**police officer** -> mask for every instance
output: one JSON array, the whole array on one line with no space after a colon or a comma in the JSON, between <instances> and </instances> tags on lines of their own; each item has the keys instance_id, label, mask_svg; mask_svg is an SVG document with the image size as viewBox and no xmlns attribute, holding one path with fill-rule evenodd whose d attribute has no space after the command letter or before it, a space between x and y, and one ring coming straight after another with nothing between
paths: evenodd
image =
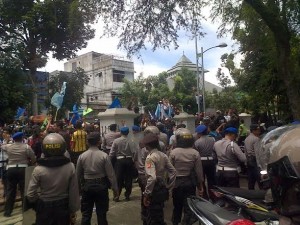
<instances>
[{"instance_id":1,"label":"police officer","mask_svg":"<svg viewBox=\"0 0 300 225\"><path fill-rule=\"evenodd\" d=\"M17 186L18 184L21 193L22 201L23 199L25 180L25 169L28 165L30 163L35 163L36 159L35 155L33 151L29 145L22 143L23 137L23 132L16 132L12 137L15 143L2 146L2 150L5 151L8 157L7 172L7 199L5 203L4 216L6 217L10 217L13 210L15 200L16 196Z\"/></svg>"},{"instance_id":2,"label":"police officer","mask_svg":"<svg viewBox=\"0 0 300 225\"><path fill-rule=\"evenodd\" d=\"M257 165L257 162L255 152L256 152L259 145L260 137L259 139L260 131L260 126L257 124L251 124L250 128L250 132L251 132L245 140L245 152L247 160L248 183L248 189L250 190L254 190L255 188L256 181L261 189L260 182L260 171Z\"/></svg>"},{"instance_id":3,"label":"police officer","mask_svg":"<svg viewBox=\"0 0 300 225\"><path fill-rule=\"evenodd\" d=\"M146 225L147 211L147 210L143 203L143 194L145 190L146 183L145 170L145 161L148 154L149 153L141 141L139 144L139 147L135 153L134 158L134 160L135 166L138 172L138 180L139 186L141 190L141 218L143 222L143 225ZM155 135L158 136L159 132L158 128L154 126L149 126L145 128L144 132L144 136L145 136L150 133Z\"/></svg>"},{"instance_id":4,"label":"police officer","mask_svg":"<svg viewBox=\"0 0 300 225\"><path fill-rule=\"evenodd\" d=\"M106 133L103 137L103 141L102 145L103 151L107 153L108 155L110 152L110 150L112 146L114 140L120 137L122 137L121 136L120 132L117 132L117 124L111 124L109 127L110 132Z\"/></svg>"},{"instance_id":5,"label":"police officer","mask_svg":"<svg viewBox=\"0 0 300 225\"><path fill-rule=\"evenodd\" d=\"M91 224L91 220L94 204L96 205L96 210L98 225L108 225L107 221L106 216L108 210L109 202L108 190L111 185L114 194L117 194L118 192L117 184L115 175L110 159L107 154L99 149L98 145L100 141L100 134L97 132L93 132L88 135L87 139L89 147L87 151L80 155L77 164L76 171L78 179L81 183L82 189L81 210L82 214L82 218L81 225L87 225Z\"/></svg>"},{"instance_id":6,"label":"police officer","mask_svg":"<svg viewBox=\"0 0 300 225\"><path fill-rule=\"evenodd\" d=\"M189 225L193 224L196 221L193 221L193 214L189 208L187 204L187 197L196 195L196 187L198 188L198 192L201 197L203 193L203 183L204 183L202 167L201 158L199 152L192 148L194 143L194 139L192 134L187 128L181 128L176 131L176 139L177 147L170 152L170 160L176 170L176 179L175 186L172 192L173 200L173 212L172 219L173 225L177 225L181 223L182 211L184 212L184 216L182 224Z\"/></svg>"},{"instance_id":7,"label":"police officer","mask_svg":"<svg viewBox=\"0 0 300 225\"><path fill-rule=\"evenodd\" d=\"M168 158L165 154L158 150L159 145L158 136L154 134L148 134L143 138L143 143L148 151L149 153L146 159L145 164L146 187L145 188L143 200L144 205L147 207L147 212L146 225L167 225L164 221L164 214L163 210L164 206L164 202L168 199L169 190L173 188L175 184L176 174L176 170L173 166ZM168 176L168 182L166 182L165 177L166 172Z\"/></svg>"},{"instance_id":8,"label":"police officer","mask_svg":"<svg viewBox=\"0 0 300 225\"><path fill-rule=\"evenodd\" d=\"M215 179L215 173L216 169L213 151L214 151L214 146L215 140L214 138L207 135L208 134L208 130L207 126L203 125L199 125L196 129L196 132L198 136L198 138L195 143L195 148L200 154L202 162L204 178L205 179L206 177L207 181L208 190L206 190L205 182L203 185L204 187L204 196L207 200L208 199L210 191L209 190L216 184Z\"/></svg>"},{"instance_id":9,"label":"police officer","mask_svg":"<svg viewBox=\"0 0 300 225\"><path fill-rule=\"evenodd\" d=\"M224 130L226 136L221 140L217 141L214 145L214 150L217 157L218 162L217 167L217 185L225 187L240 187L239 182L239 166L240 162L244 163L246 162L246 158L245 154L241 151L240 147L234 142L237 136L238 131L235 127L229 127Z\"/></svg>"},{"instance_id":10,"label":"police officer","mask_svg":"<svg viewBox=\"0 0 300 225\"><path fill-rule=\"evenodd\" d=\"M115 201L119 201L119 197L122 191L123 186L125 189L125 194L124 192L125 198L129 202L132 189L133 174L134 168L133 157L136 151L135 146L132 140L128 136L129 132L129 128L127 127L123 127L120 129L122 137L115 139L112 145L109 155L112 160L115 156L116 157L116 161L115 168L117 180L118 185L119 195L114 198Z\"/></svg>"},{"instance_id":11,"label":"police officer","mask_svg":"<svg viewBox=\"0 0 300 225\"><path fill-rule=\"evenodd\" d=\"M27 198L30 203L35 203L36 217L36 225L50 225L54 224L61 225L69 225L72 220L73 224L76 217L76 211L79 210L80 203L79 202L79 195L78 184L74 164L69 161L71 160L63 155L66 150L66 144L63 137L56 133L50 133L43 139L42 146L43 152L45 157L38 160L38 166L33 171L32 176L27 191Z\"/></svg>"}]
</instances>

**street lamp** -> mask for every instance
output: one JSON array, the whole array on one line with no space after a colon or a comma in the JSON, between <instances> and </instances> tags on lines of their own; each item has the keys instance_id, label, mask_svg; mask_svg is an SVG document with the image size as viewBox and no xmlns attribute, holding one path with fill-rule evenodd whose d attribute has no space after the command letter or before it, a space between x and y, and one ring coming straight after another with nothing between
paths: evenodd
<instances>
[{"instance_id":1,"label":"street lamp","mask_svg":"<svg viewBox=\"0 0 300 225\"><path fill-rule=\"evenodd\" d=\"M195 39L196 51L196 57L197 75L197 86L198 100L200 99L200 89L199 91L200 86L199 77L199 66L198 59L201 55L201 63L202 67L201 69L202 87L202 98L203 112L205 113L206 108L205 107L205 81L204 64L204 59L203 54L208 51L214 48L222 48L227 47L227 44L225 43L220 43L219 45L211 47L203 51L203 47L201 47L201 51L200 55L198 52L197 39L197 35ZM198 101L198 113L200 113L200 102Z\"/></svg>"}]
</instances>

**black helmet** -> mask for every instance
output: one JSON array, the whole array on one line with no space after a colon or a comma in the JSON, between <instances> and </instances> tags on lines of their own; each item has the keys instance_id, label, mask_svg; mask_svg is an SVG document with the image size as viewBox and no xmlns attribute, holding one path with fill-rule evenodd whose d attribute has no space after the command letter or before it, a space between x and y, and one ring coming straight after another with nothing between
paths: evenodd
<instances>
[{"instance_id":1,"label":"black helmet","mask_svg":"<svg viewBox=\"0 0 300 225\"><path fill-rule=\"evenodd\" d=\"M192 134L188 129L184 128L178 128L180 129L176 130L175 137L176 135L176 146L182 148L188 148L192 147L194 143L194 139Z\"/></svg>"},{"instance_id":2,"label":"black helmet","mask_svg":"<svg viewBox=\"0 0 300 225\"><path fill-rule=\"evenodd\" d=\"M46 157L53 156L60 156L64 154L66 150L66 143L64 139L60 134L56 133L51 133L46 136L43 141L42 144L43 153L44 153Z\"/></svg>"}]
</instances>

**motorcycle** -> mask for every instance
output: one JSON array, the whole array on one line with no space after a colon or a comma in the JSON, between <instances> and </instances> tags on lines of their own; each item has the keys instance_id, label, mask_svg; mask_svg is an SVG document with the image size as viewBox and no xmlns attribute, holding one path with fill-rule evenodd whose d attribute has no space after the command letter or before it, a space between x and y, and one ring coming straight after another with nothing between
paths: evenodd
<instances>
[{"instance_id":1,"label":"motorcycle","mask_svg":"<svg viewBox=\"0 0 300 225\"><path fill-rule=\"evenodd\" d=\"M235 221L240 219L244 219L240 215L233 213L218 206L200 197L193 196L186 199L189 207L194 214L202 225L222 225L230 223L231 221Z\"/></svg>"},{"instance_id":2,"label":"motorcycle","mask_svg":"<svg viewBox=\"0 0 300 225\"><path fill-rule=\"evenodd\" d=\"M240 188L220 187L215 186L215 188L210 190L213 195L213 202L217 205L225 209L238 214L239 215L254 222L265 222L268 224L275 224L278 222L279 218L278 214L272 211L270 205L265 204L264 198L265 200L266 190L248 190Z\"/></svg>"},{"instance_id":3,"label":"motorcycle","mask_svg":"<svg viewBox=\"0 0 300 225\"><path fill-rule=\"evenodd\" d=\"M201 224L214 224L219 225L224 224L228 224L232 221L240 221L232 224L245 224L245 220L254 222L251 224L270 225L275 225L279 224L278 220L279 220L278 216L275 212L271 212L268 207L263 204L264 196L267 191L249 191L244 189L236 188L226 188L216 187L211 190L213 195L213 203L202 198L198 197L192 197L188 198L188 204L193 213L195 214Z\"/></svg>"}]
</instances>

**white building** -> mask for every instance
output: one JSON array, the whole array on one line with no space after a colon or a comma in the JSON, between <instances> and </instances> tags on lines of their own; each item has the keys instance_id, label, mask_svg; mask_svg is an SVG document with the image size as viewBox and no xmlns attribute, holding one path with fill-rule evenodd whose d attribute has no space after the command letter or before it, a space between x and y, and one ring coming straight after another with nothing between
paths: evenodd
<instances>
[{"instance_id":1,"label":"white building","mask_svg":"<svg viewBox=\"0 0 300 225\"><path fill-rule=\"evenodd\" d=\"M124 82L123 80L126 79L133 82L134 76L134 66L133 62L125 60L121 58L116 56L103 54L95 52L90 52L85 54L78 56L70 60L64 64L64 71L69 72L73 71L79 67L85 70L85 72L89 75L90 79L89 83L85 86L84 91L85 97L82 99L81 104L84 107L89 107L97 111L103 111L111 104L114 97L119 95L118 90L123 86Z\"/></svg>"},{"instance_id":2,"label":"white building","mask_svg":"<svg viewBox=\"0 0 300 225\"><path fill-rule=\"evenodd\" d=\"M191 62L191 60L189 59L183 54L179 60L172 68L167 71L168 74L167 83L170 89L173 89L174 87L174 79L179 71L183 68L185 68L196 73L194 74L197 74L197 65ZM209 82L205 81L205 90L208 92L213 92L213 89L216 89L219 93L222 89L222 88ZM199 74L201 74L202 67L199 67ZM203 71L205 72L205 73L210 71L207 70Z\"/></svg>"}]
</instances>

